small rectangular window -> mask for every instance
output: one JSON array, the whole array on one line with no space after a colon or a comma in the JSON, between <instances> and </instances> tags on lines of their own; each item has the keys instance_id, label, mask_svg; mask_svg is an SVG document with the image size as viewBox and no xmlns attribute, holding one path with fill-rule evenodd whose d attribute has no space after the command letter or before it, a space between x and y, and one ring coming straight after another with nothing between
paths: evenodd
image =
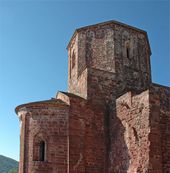
<instances>
[{"instance_id":1,"label":"small rectangular window","mask_svg":"<svg viewBox=\"0 0 170 173\"><path fill-rule=\"evenodd\" d=\"M45 161L45 142L43 141L40 142L39 151L39 161Z\"/></svg>"},{"instance_id":2,"label":"small rectangular window","mask_svg":"<svg viewBox=\"0 0 170 173\"><path fill-rule=\"evenodd\" d=\"M126 49L126 53L128 60L129 58L129 47L127 47Z\"/></svg>"}]
</instances>

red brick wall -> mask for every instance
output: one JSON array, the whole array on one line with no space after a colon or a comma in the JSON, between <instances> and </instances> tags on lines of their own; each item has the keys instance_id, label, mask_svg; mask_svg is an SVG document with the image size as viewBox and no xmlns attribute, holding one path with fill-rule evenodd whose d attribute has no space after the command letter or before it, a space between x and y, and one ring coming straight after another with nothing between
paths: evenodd
<instances>
[{"instance_id":1,"label":"red brick wall","mask_svg":"<svg viewBox=\"0 0 170 173\"><path fill-rule=\"evenodd\" d=\"M85 100L80 99L82 98L76 98L72 97L71 99L70 97L70 103L69 122L69 172L71 173L75 172L79 172L81 173L85 172L85 158L84 154L85 146L85 124L84 111L84 102Z\"/></svg>"},{"instance_id":2,"label":"red brick wall","mask_svg":"<svg viewBox=\"0 0 170 173\"><path fill-rule=\"evenodd\" d=\"M26 126L25 128L26 122L26 114L23 114L19 113L19 116L18 114L20 121L20 157L19 168L19 172L24 172L25 166L25 157L26 159L25 152L25 141L26 143L25 139L26 135L25 137Z\"/></svg>"},{"instance_id":3,"label":"red brick wall","mask_svg":"<svg viewBox=\"0 0 170 173\"><path fill-rule=\"evenodd\" d=\"M115 83L116 78L115 74L111 72L107 72L102 70L92 69L88 69L88 79L87 83L88 87L88 93L87 98L95 104L105 106L105 103L111 100L114 100L115 95L116 91L115 92L116 85L116 81Z\"/></svg>"},{"instance_id":4,"label":"red brick wall","mask_svg":"<svg viewBox=\"0 0 170 173\"><path fill-rule=\"evenodd\" d=\"M151 81L150 58L150 52L149 45L147 39L146 33L142 31L123 26L117 23L111 22L99 25L91 26L80 29L76 32L69 45L68 49L69 59L69 69L68 78L69 92L79 95L84 98L91 99L90 95L94 95L94 90L100 94L102 89L103 90L108 87L104 84L109 83L109 87L112 86L112 90L116 91L113 95L121 95L131 89L137 91L148 89L147 88ZM71 67L72 57L74 51L76 56L75 60L75 64L74 68ZM106 90L109 91L110 93L110 87ZM104 96L101 97L105 97L106 92L104 92ZM127 48L129 53L127 54ZM110 85L111 81L113 83ZM104 75L104 79L102 75ZM104 87L101 85L105 85Z\"/></svg>"},{"instance_id":5,"label":"red brick wall","mask_svg":"<svg viewBox=\"0 0 170 173\"><path fill-rule=\"evenodd\" d=\"M110 163L110 172L132 173L139 172L147 171L149 164L149 143L148 139L149 135L149 98L148 91L143 92L143 93L133 96L131 92L129 92L123 95L116 100L116 107L112 109L116 111L110 113L112 118L111 123L111 140Z\"/></svg>"},{"instance_id":6,"label":"red brick wall","mask_svg":"<svg viewBox=\"0 0 170 173\"><path fill-rule=\"evenodd\" d=\"M156 84L153 84L150 89L150 113L151 133L150 137L151 145L151 152L150 154L151 166L153 173L170 173L170 88L161 86Z\"/></svg>"},{"instance_id":7,"label":"red brick wall","mask_svg":"<svg viewBox=\"0 0 170 173\"><path fill-rule=\"evenodd\" d=\"M103 111L103 107L100 107L87 102L88 101L84 99L72 94L66 93L65 94L59 93L57 97L58 98L63 100L70 104L69 119L69 173L76 173L74 172L83 173L92 173L90 172L97 173L105 173L107 172L106 147L105 124L104 126L105 116L105 112ZM68 95L68 98L65 97L65 95ZM69 102L68 100L69 97Z\"/></svg>"},{"instance_id":8,"label":"red brick wall","mask_svg":"<svg viewBox=\"0 0 170 173\"><path fill-rule=\"evenodd\" d=\"M21 133L21 146L20 169L20 173L40 173L38 172L50 173L54 172L61 173L67 172L68 166L68 154L67 156L68 150L68 106L58 105L37 103L33 104L27 106L24 111L20 110L19 114L20 114L24 117L25 115L27 120L26 123L26 128L22 127L21 131L25 131L25 134ZM36 143L37 138L44 140L46 145L45 150L45 161L38 161L38 155L39 149L35 151ZM23 152L25 155L25 157L21 155ZM23 137L25 137L25 140L23 140ZM23 162L24 164L24 170L23 167ZM24 148L24 152L23 151L23 146Z\"/></svg>"}]
</instances>

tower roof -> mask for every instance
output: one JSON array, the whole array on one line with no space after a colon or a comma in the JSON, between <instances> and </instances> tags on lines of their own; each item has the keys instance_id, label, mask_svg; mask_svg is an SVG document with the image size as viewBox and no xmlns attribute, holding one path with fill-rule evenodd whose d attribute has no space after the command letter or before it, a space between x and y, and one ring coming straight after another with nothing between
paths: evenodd
<instances>
[{"instance_id":1,"label":"tower roof","mask_svg":"<svg viewBox=\"0 0 170 173\"><path fill-rule=\"evenodd\" d=\"M76 35L78 33L82 31L88 30L89 29L96 28L104 26L110 25L112 24L117 25L133 30L141 33L145 35L146 37L146 38L148 45L150 54L151 56L151 50L148 37L147 32L141 29L137 28L133 26L128 25L124 23L119 22L114 20L110 20L110 21L103 22L87 26L86 26L79 28L76 29L67 46L67 50L68 49L73 39Z\"/></svg>"}]
</instances>

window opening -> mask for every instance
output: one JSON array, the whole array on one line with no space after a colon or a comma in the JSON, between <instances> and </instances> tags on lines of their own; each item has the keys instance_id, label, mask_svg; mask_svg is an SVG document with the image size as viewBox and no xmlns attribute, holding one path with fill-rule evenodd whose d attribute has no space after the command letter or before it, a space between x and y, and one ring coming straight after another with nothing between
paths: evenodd
<instances>
[{"instance_id":1,"label":"window opening","mask_svg":"<svg viewBox=\"0 0 170 173\"><path fill-rule=\"evenodd\" d=\"M45 161L45 142L43 141L40 142L39 151L39 161Z\"/></svg>"},{"instance_id":2,"label":"window opening","mask_svg":"<svg viewBox=\"0 0 170 173\"><path fill-rule=\"evenodd\" d=\"M129 47L127 47L126 49L126 53L128 60L129 58Z\"/></svg>"},{"instance_id":3,"label":"window opening","mask_svg":"<svg viewBox=\"0 0 170 173\"><path fill-rule=\"evenodd\" d=\"M73 50L72 58L71 63L72 61L72 68L74 68L75 64L75 54Z\"/></svg>"}]
</instances>

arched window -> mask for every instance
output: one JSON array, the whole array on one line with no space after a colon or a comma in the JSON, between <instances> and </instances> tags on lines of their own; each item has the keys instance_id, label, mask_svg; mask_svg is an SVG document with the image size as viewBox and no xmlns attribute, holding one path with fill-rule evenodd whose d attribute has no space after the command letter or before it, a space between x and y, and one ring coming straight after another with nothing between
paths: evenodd
<instances>
[{"instance_id":1,"label":"arched window","mask_svg":"<svg viewBox=\"0 0 170 173\"><path fill-rule=\"evenodd\" d=\"M131 48L130 41L129 40L125 42L124 53L124 57L127 57L125 58L130 59L132 55L131 54Z\"/></svg>"},{"instance_id":2,"label":"arched window","mask_svg":"<svg viewBox=\"0 0 170 173\"><path fill-rule=\"evenodd\" d=\"M34 138L33 145L33 161L47 161L48 157L47 159L47 141L48 141L46 137L41 134L37 134Z\"/></svg>"},{"instance_id":3,"label":"arched window","mask_svg":"<svg viewBox=\"0 0 170 173\"><path fill-rule=\"evenodd\" d=\"M39 161L45 161L45 142L44 141L40 141L39 150Z\"/></svg>"},{"instance_id":4,"label":"arched window","mask_svg":"<svg viewBox=\"0 0 170 173\"><path fill-rule=\"evenodd\" d=\"M129 60L129 47L126 47L126 55Z\"/></svg>"}]
</instances>

